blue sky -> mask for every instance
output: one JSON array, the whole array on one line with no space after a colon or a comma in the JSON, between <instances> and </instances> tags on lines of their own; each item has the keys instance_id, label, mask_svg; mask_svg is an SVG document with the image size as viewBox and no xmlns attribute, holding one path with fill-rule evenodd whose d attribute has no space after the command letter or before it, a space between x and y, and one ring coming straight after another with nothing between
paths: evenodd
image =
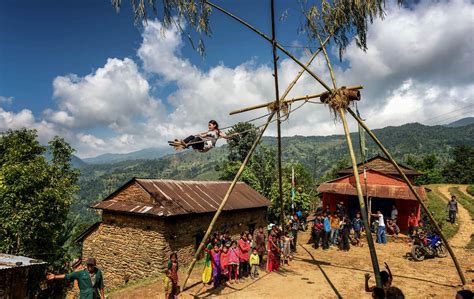
<instances>
[{"instance_id":1,"label":"blue sky","mask_svg":"<svg viewBox=\"0 0 474 299\"><path fill-rule=\"evenodd\" d=\"M40 138L44 142L56 134L62 136L77 149L79 156L86 157L108 152L127 152L149 147L166 147L166 140L204 130L209 119L218 119L223 126L260 115L263 111L232 117L227 116L228 111L274 98L270 44L215 10L211 17L212 38L206 38L206 56L202 57L193 50L186 38L171 27L163 38L160 34L161 24L153 19L146 26L134 26L128 0L118 15L108 1L19 1L7 0L0 3L0 130L29 127L38 129ZM351 44L342 64L334 55L337 49L330 49L340 84L361 84L365 87L359 108L373 128L418 121L427 124L439 124L474 115L473 100L473 26L474 5L469 1L426 1L408 8L388 7L388 14L384 21L377 20L370 28L367 54ZM326 109L305 106L284 125L283 135L328 135L342 132L340 125L334 123ZM269 1L215 1L270 34ZM277 25L277 38L283 45L307 44L306 37L296 35L300 17L296 2L276 0L277 16L288 8L288 17ZM280 53L279 70L281 74L280 89L284 90L300 68ZM305 75L291 96L316 92L322 89ZM312 66L324 79L330 79L321 59ZM308 59L300 48L291 48L292 52L304 61ZM275 134L272 127L267 134Z\"/></svg>"}]
</instances>

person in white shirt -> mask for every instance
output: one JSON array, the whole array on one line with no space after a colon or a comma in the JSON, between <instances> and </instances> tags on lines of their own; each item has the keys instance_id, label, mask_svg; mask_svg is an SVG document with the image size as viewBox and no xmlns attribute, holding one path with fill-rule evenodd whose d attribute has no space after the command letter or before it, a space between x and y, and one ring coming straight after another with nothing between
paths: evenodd
<instances>
[{"instance_id":1,"label":"person in white shirt","mask_svg":"<svg viewBox=\"0 0 474 299\"><path fill-rule=\"evenodd\" d=\"M377 239L377 243L386 244L387 242L386 233L386 229L384 219L384 217L381 211L377 211L377 213L376 214L372 214L372 216L377 217L378 217Z\"/></svg>"}]
</instances>

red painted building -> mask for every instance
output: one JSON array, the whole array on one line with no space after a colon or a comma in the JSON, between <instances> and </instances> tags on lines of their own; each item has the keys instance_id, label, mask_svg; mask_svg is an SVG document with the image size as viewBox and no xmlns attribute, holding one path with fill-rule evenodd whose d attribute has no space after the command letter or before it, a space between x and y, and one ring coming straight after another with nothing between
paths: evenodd
<instances>
[{"instance_id":1,"label":"red painted building","mask_svg":"<svg viewBox=\"0 0 474 299\"><path fill-rule=\"evenodd\" d=\"M398 216L397 223L401 230L407 230L408 226L407 224L409 213L414 212L419 218L420 214L420 206L416 199L409 189L407 185L399 176L395 169L388 160L380 156L377 156L365 162L358 165L360 180L364 197L368 194L370 200L371 212L381 211L387 219L391 215L392 205L395 204L398 210ZM350 217L354 217L356 212L360 210L355 183L355 179L351 167L343 170L338 173L342 176L334 180L324 183L319 186L318 191L322 193L323 207L329 206L331 211L335 211L337 203L343 202L347 212ZM412 182L414 177L421 174L414 170L405 166L400 165L402 170ZM423 199L427 197L423 187L415 187L416 191Z\"/></svg>"}]
</instances>

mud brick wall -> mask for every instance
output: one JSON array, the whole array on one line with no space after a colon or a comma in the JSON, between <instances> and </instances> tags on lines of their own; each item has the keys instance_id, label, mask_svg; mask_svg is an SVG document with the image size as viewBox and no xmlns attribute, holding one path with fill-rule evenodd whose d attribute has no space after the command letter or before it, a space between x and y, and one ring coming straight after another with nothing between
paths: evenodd
<instances>
[{"instance_id":1,"label":"mud brick wall","mask_svg":"<svg viewBox=\"0 0 474 299\"><path fill-rule=\"evenodd\" d=\"M98 266L103 272L104 276L104 281L107 288L114 288L124 284L130 281L154 275L164 271L165 267L165 262L163 254L166 247L166 241L163 235L164 227L164 223L162 219L149 217L115 214L104 212L102 216L102 224L83 241L82 254L84 259L92 257L96 258Z\"/></svg>"},{"instance_id":2,"label":"mud brick wall","mask_svg":"<svg viewBox=\"0 0 474 299\"><path fill-rule=\"evenodd\" d=\"M181 265L187 265L193 260L195 252L210 223L214 213L208 213L204 214L196 214L170 217L165 219L165 226L166 230L164 233L165 237L168 241L164 254L166 258L169 258L170 253L174 251L178 252L178 259ZM235 210L233 211L224 211L218 219L214 227L214 231L223 231L228 230L235 240L240 238L240 233L244 231L248 230L252 227L257 228L261 226L266 226L267 208Z\"/></svg>"}]
</instances>

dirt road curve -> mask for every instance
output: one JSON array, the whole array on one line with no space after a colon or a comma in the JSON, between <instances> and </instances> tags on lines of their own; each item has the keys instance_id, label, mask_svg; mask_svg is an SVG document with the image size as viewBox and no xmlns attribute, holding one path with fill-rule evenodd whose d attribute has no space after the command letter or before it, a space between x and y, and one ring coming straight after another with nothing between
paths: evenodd
<instances>
[{"instance_id":1,"label":"dirt road curve","mask_svg":"<svg viewBox=\"0 0 474 299\"><path fill-rule=\"evenodd\" d=\"M469 243L471 235L474 233L474 229L473 220L470 216L469 212L458 202L458 213L457 218L459 226L459 229L456 235L450 240L449 239L449 244L454 248L463 248ZM466 190L467 185L442 185L436 186L437 190L445 197L446 203L451 197L451 195L448 188L455 187L459 187L459 190L469 196Z\"/></svg>"}]
</instances>

